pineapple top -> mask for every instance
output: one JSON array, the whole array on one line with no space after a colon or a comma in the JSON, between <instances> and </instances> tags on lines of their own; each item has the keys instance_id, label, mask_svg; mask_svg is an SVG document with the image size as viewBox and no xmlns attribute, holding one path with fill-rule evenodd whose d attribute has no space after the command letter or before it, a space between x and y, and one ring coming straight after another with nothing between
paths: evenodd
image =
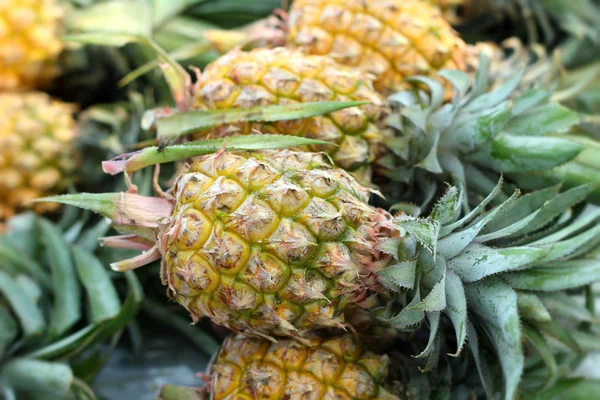
<instances>
[{"instance_id":1,"label":"pineapple top","mask_svg":"<svg viewBox=\"0 0 600 400\"><path fill-rule=\"evenodd\" d=\"M273 123L244 123L223 126L219 129L201 133L202 138L207 135L228 136L260 132L308 137L333 143L338 146L313 146L312 151L326 150L338 165L346 169L353 170L373 160L381 152L382 134L378 126L387 114L383 98L373 90L371 81L360 72L339 65L329 57L308 56L298 51L282 48L270 49L257 49L250 52L235 50L223 56L208 66L203 72L194 90L194 108L203 109L248 108L267 105L330 101L366 101L370 103L359 107L351 107L326 115L299 120L281 121Z\"/></svg>"},{"instance_id":2,"label":"pineapple top","mask_svg":"<svg viewBox=\"0 0 600 400\"><path fill-rule=\"evenodd\" d=\"M443 18L438 8L424 1L415 0L295 0L290 13L290 23L289 44L298 47L311 54L329 55L341 64L356 67L363 71L374 74L376 78L375 87L378 91L385 92L406 87L404 80L415 75L431 75L441 68L461 69L463 64L462 55L465 45L458 35Z\"/></svg>"},{"instance_id":3,"label":"pineapple top","mask_svg":"<svg viewBox=\"0 0 600 400\"><path fill-rule=\"evenodd\" d=\"M0 94L0 108L4 114L0 122L0 220L12 215L23 203L45 195L57 194L68 186L76 165L74 144L77 133L73 116L74 106L52 100L45 93L31 92L24 94ZM55 207L53 204L35 204L35 210L41 211Z\"/></svg>"},{"instance_id":4,"label":"pineapple top","mask_svg":"<svg viewBox=\"0 0 600 400\"><path fill-rule=\"evenodd\" d=\"M41 84L52 75L52 63L62 49L62 45L58 38L60 27L59 22L63 12L57 5L55 0L9 0L1 2L0 7L0 90L26 89Z\"/></svg>"},{"instance_id":5,"label":"pineapple top","mask_svg":"<svg viewBox=\"0 0 600 400\"><path fill-rule=\"evenodd\" d=\"M377 249L379 240L400 234L389 222L391 217L385 212L366 205L370 192L359 185L342 169L332 169L321 154L267 151L253 154L234 154L225 152L197 159L179 179L175 187L177 201L171 222L162 240L166 249L164 259L169 285L176 300L188 308L194 317L206 315L216 322L235 330L258 333L262 335L299 335L305 330L330 326L341 326L340 313L347 302L363 299L376 284L375 272L387 264L390 257Z\"/></svg>"},{"instance_id":6,"label":"pineapple top","mask_svg":"<svg viewBox=\"0 0 600 400\"><path fill-rule=\"evenodd\" d=\"M211 389L214 400L250 398L271 399L346 399L366 400L370 399L393 400L398 398L386 392L381 385L387 376L389 360L387 356L380 356L364 350L351 335L326 339L314 338L305 345L292 340L283 340L273 343L266 340L249 338L239 335L226 339L213 368L214 378Z\"/></svg>"}]
</instances>

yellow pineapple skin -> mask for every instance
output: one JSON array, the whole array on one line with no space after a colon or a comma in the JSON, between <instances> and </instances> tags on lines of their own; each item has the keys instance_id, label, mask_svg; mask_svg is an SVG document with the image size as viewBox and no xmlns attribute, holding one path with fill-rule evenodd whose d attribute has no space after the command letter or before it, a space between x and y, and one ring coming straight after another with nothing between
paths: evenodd
<instances>
[{"instance_id":1,"label":"yellow pineapple skin","mask_svg":"<svg viewBox=\"0 0 600 400\"><path fill-rule=\"evenodd\" d=\"M311 54L329 55L341 64L357 68L376 77L374 85L377 90L386 94L392 91L406 89L408 85L406 79L416 75L433 76L439 69L464 69L463 55L466 45L444 18L439 7L422 0L295 0L290 11L288 44Z\"/></svg>"},{"instance_id":2,"label":"yellow pineapple skin","mask_svg":"<svg viewBox=\"0 0 600 400\"><path fill-rule=\"evenodd\" d=\"M55 0L5 0L0 2L0 91L11 90L23 90L41 86L49 80L55 73L55 61L63 47L58 37L61 31L61 22L63 11Z\"/></svg>"},{"instance_id":3,"label":"yellow pineapple skin","mask_svg":"<svg viewBox=\"0 0 600 400\"><path fill-rule=\"evenodd\" d=\"M250 52L235 50L223 56L205 68L194 89L193 109L208 109L245 108L272 105L281 105L311 102L334 101L368 101L366 105L344 109L327 115L297 120L268 123L245 123L223 126L218 129L200 133L195 137L245 135L259 132L307 137L332 143L338 146L311 146L310 151L327 151L332 157L336 164L348 170L354 170L371 162L381 153L384 134L379 127L389 112L382 97L373 89L372 82L360 72L339 65L329 57L306 55L299 51L282 48L269 49L256 49Z\"/></svg>"},{"instance_id":4,"label":"yellow pineapple skin","mask_svg":"<svg viewBox=\"0 0 600 400\"><path fill-rule=\"evenodd\" d=\"M176 200L172 217L159 240L163 255L163 278L173 299L187 308L195 321L204 315L226 328L263 337L286 336L300 337L312 329L343 326L343 310L347 304L361 301L377 290L376 272L388 264L392 256L378 250L378 240L399 237L398 229L390 222L391 216L384 211L366 205L370 192L361 186L344 170L330 167L325 154L287 151L233 154L226 152L199 158L179 177L174 189Z\"/></svg>"},{"instance_id":5,"label":"yellow pineapple skin","mask_svg":"<svg viewBox=\"0 0 600 400\"><path fill-rule=\"evenodd\" d=\"M76 166L76 154L75 141L78 134L73 116L75 109L73 105L53 100L46 94L41 92L28 92L26 93L0 93L0 108L2 115L0 122L0 222L18 212L24 203L40 197L61 193L71 182ZM33 206L36 212L52 211L56 206L50 203L40 203Z\"/></svg>"},{"instance_id":6,"label":"yellow pineapple skin","mask_svg":"<svg viewBox=\"0 0 600 400\"><path fill-rule=\"evenodd\" d=\"M302 344L292 340L281 340L275 343L263 339L249 338L242 335L237 335L226 339L213 367L211 391L214 400L275 400L279 399L296 400L400 400L384 389L383 384L388 374L389 358L365 351L354 337L350 335L325 339L315 337Z\"/></svg>"}]
</instances>

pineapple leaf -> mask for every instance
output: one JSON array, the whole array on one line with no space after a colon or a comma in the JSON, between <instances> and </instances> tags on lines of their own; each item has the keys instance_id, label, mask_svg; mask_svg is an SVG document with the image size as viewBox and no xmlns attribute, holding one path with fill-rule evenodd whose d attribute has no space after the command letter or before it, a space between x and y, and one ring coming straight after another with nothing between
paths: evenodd
<instances>
[{"instance_id":1,"label":"pineapple leaf","mask_svg":"<svg viewBox=\"0 0 600 400\"><path fill-rule=\"evenodd\" d=\"M445 193L437 202L431 214L431 218L438 221L442 225L450 223L456 220L460 214L461 208L460 195L456 187L452 186Z\"/></svg>"},{"instance_id":2,"label":"pineapple leaf","mask_svg":"<svg viewBox=\"0 0 600 400\"><path fill-rule=\"evenodd\" d=\"M540 209L547 202L556 196L560 190L560 186L556 185L545 189L526 194L516 200L503 210L496 219L490 222L482 231L485 233L495 232L516 224L530 216Z\"/></svg>"},{"instance_id":3,"label":"pineapple leaf","mask_svg":"<svg viewBox=\"0 0 600 400\"><path fill-rule=\"evenodd\" d=\"M537 351L545 364L548 371L548 376L545 383L539 390L540 393L546 391L555 383L558 378L558 366L556 360L548 343L542 334L536 329L524 323L522 327L524 336L533 346Z\"/></svg>"},{"instance_id":4,"label":"pineapple leaf","mask_svg":"<svg viewBox=\"0 0 600 400\"><path fill-rule=\"evenodd\" d=\"M467 338L467 306L466 297L463 284L458 276L451 270L448 270L446 277L446 300L447 306L444 312L453 324L455 330L457 341L457 351L450 355L457 358L461 353Z\"/></svg>"},{"instance_id":5,"label":"pineapple leaf","mask_svg":"<svg viewBox=\"0 0 600 400\"><path fill-rule=\"evenodd\" d=\"M572 319L577 321L598 322L598 319L584 306L580 304L571 296L563 292L554 292L556 293L541 294L540 298L545 307L553 314L559 317Z\"/></svg>"},{"instance_id":6,"label":"pineapple leaf","mask_svg":"<svg viewBox=\"0 0 600 400\"><path fill-rule=\"evenodd\" d=\"M526 137L537 136L541 136L550 133L563 133L567 132L576 125L581 124L581 118L577 113L564 107L557 103L549 103L512 118L503 129L508 134Z\"/></svg>"},{"instance_id":7,"label":"pineapple leaf","mask_svg":"<svg viewBox=\"0 0 600 400\"><path fill-rule=\"evenodd\" d=\"M405 308L406 311L418 310L422 310L428 313L431 312L436 312L444 310L446 308L445 287L446 280L444 274L441 279L437 282L435 284L431 290L423 300L416 304L410 305Z\"/></svg>"},{"instance_id":8,"label":"pineapple leaf","mask_svg":"<svg viewBox=\"0 0 600 400\"><path fill-rule=\"evenodd\" d=\"M50 282L50 276L38 262L17 248L11 245L8 240L0 237L0 258L3 264L3 268L9 268L9 264L22 273L30 275L38 281L45 289L49 289L51 287Z\"/></svg>"},{"instance_id":9,"label":"pineapple leaf","mask_svg":"<svg viewBox=\"0 0 600 400\"><path fill-rule=\"evenodd\" d=\"M0 326L2 326L2 329L0 329L0 359L2 359L5 352L17 337L19 333L19 327L17 322L13 317L10 312L9 308L2 304L0 304Z\"/></svg>"},{"instance_id":10,"label":"pineapple leaf","mask_svg":"<svg viewBox=\"0 0 600 400\"><path fill-rule=\"evenodd\" d=\"M38 307L27 294L19 290L19 286L16 284L15 280L5 273L0 270L0 292L7 301L19 322L25 338L27 339L39 336L43 334L45 330L45 324L44 317L41 311Z\"/></svg>"},{"instance_id":11,"label":"pineapple leaf","mask_svg":"<svg viewBox=\"0 0 600 400\"><path fill-rule=\"evenodd\" d=\"M425 317L425 313L422 309L418 308L411 308L417 305L421 302L420 290L418 286L417 286L415 291L415 295L409 304L401 311L395 316L389 319L381 318L386 321L392 326L401 331L405 330L409 330L413 327L421 323Z\"/></svg>"},{"instance_id":12,"label":"pineapple leaf","mask_svg":"<svg viewBox=\"0 0 600 400\"><path fill-rule=\"evenodd\" d=\"M600 380L577 378L570 378L561 380L555 384L548 390L538 395L528 395L528 398L532 400L553 400L570 399L577 400L592 399L596 397L600 391Z\"/></svg>"},{"instance_id":13,"label":"pineapple leaf","mask_svg":"<svg viewBox=\"0 0 600 400\"><path fill-rule=\"evenodd\" d=\"M415 284L416 268L417 260L415 259L404 261L386 268L378 272L378 278L380 282L390 289L396 291L399 289L413 289Z\"/></svg>"},{"instance_id":14,"label":"pineapple leaf","mask_svg":"<svg viewBox=\"0 0 600 400\"><path fill-rule=\"evenodd\" d=\"M534 242L530 243L530 245L537 246L552 244L578 231L600 219L600 208L588 204L578 217L572 221L564 228L552 234L546 236Z\"/></svg>"},{"instance_id":15,"label":"pineapple leaf","mask_svg":"<svg viewBox=\"0 0 600 400\"><path fill-rule=\"evenodd\" d=\"M471 321L467 321L468 337L469 337L468 344L475 361L476 367L481 380L482 385L488 399L493 399L495 391L492 376L489 365L483 354L480 352L479 339L475 328Z\"/></svg>"},{"instance_id":16,"label":"pineapple leaf","mask_svg":"<svg viewBox=\"0 0 600 400\"><path fill-rule=\"evenodd\" d=\"M44 361L29 359L15 359L10 361L3 366L2 377L8 386L20 392L33 393L42 393L46 396L50 395L66 397L73 383L74 379L73 373L69 367L61 363Z\"/></svg>"},{"instance_id":17,"label":"pineapple leaf","mask_svg":"<svg viewBox=\"0 0 600 400\"><path fill-rule=\"evenodd\" d=\"M163 149L156 147L149 147L138 152L128 154L109 161L102 162L104 171L113 175L123 172L133 172L148 166L182 160L188 158L214 153L225 148L232 151L277 149L313 145L330 145L331 143L301 137L282 135L247 135L245 136L237 136L220 139L196 141L183 144L169 146Z\"/></svg>"},{"instance_id":18,"label":"pineapple leaf","mask_svg":"<svg viewBox=\"0 0 600 400\"><path fill-rule=\"evenodd\" d=\"M522 271L508 273L502 276L512 287L523 290L542 291L553 291L571 289L576 288L590 284L600 280L600 260L586 259L579 259L581 260L555 261L544 266Z\"/></svg>"},{"instance_id":19,"label":"pineapple leaf","mask_svg":"<svg viewBox=\"0 0 600 400\"><path fill-rule=\"evenodd\" d=\"M469 103L464 109L473 112L481 111L495 107L508 98L515 90L518 86L524 74L524 69L521 69L517 74L502 85L490 92L482 94Z\"/></svg>"},{"instance_id":20,"label":"pineapple leaf","mask_svg":"<svg viewBox=\"0 0 600 400\"><path fill-rule=\"evenodd\" d=\"M530 110L539 104L547 102L550 98L551 93L546 90L539 88L534 88L528 90L514 100L513 115L518 116ZM510 123L507 125L510 127Z\"/></svg>"},{"instance_id":21,"label":"pineapple leaf","mask_svg":"<svg viewBox=\"0 0 600 400\"><path fill-rule=\"evenodd\" d=\"M235 108L218 110L204 110L183 112L156 120L159 139L176 138L205 129L212 128L225 124L244 122L269 122L304 118L327 114L343 109L368 104L363 101L344 101L340 102L313 102L294 104L265 106L239 109Z\"/></svg>"},{"instance_id":22,"label":"pineapple leaf","mask_svg":"<svg viewBox=\"0 0 600 400\"><path fill-rule=\"evenodd\" d=\"M552 337L558 340L567 346L576 353L581 354L582 350L577 341L573 338L568 330L556 321L550 321L548 322L531 322L537 329L543 332L547 335Z\"/></svg>"},{"instance_id":23,"label":"pineapple leaf","mask_svg":"<svg viewBox=\"0 0 600 400\"><path fill-rule=\"evenodd\" d=\"M397 223L399 227L407 231L408 234L415 240L422 245L432 254L436 254L436 245L439 233L440 226L439 222L431 219L422 219L406 217L399 219Z\"/></svg>"},{"instance_id":24,"label":"pineapple leaf","mask_svg":"<svg viewBox=\"0 0 600 400\"><path fill-rule=\"evenodd\" d=\"M443 69L438 72L438 75L447 80L457 89L459 98L463 98L467 92L470 85L471 80L469 75L464 72L459 70L455 70Z\"/></svg>"},{"instance_id":25,"label":"pineapple leaf","mask_svg":"<svg viewBox=\"0 0 600 400\"><path fill-rule=\"evenodd\" d=\"M510 400L516 397L520 380L524 367L524 355L521 340L522 335L517 305L517 295L511 287L498 278L490 278L483 281L472 283L465 287L467 298L473 312L486 322L482 327L486 331L495 347L498 355L505 379L505 399Z\"/></svg>"},{"instance_id":26,"label":"pineapple leaf","mask_svg":"<svg viewBox=\"0 0 600 400\"><path fill-rule=\"evenodd\" d=\"M448 266L453 271L461 278L463 282L476 282L489 276L517 269L524 267L541 259L548 253L548 250L529 247L515 247L499 249L489 247L475 243L471 243L458 255L448 260Z\"/></svg>"},{"instance_id":27,"label":"pineapple leaf","mask_svg":"<svg viewBox=\"0 0 600 400\"><path fill-rule=\"evenodd\" d=\"M427 314L427 319L429 326L429 330L430 332L428 342L424 350L420 353L414 356L416 358L422 358L431 355L434 350L434 345L438 336L438 332L439 328L441 313L439 312L432 312Z\"/></svg>"},{"instance_id":28,"label":"pineapple leaf","mask_svg":"<svg viewBox=\"0 0 600 400\"><path fill-rule=\"evenodd\" d=\"M74 245L72 251L79 277L87 293L90 305L91 323L99 323L117 316L121 307L117 292L107 272L101 262L92 254Z\"/></svg>"},{"instance_id":29,"label":"pineapple leaf","mask_svg":"<svg viewBox=\"0 0 600 400\"><path fill-rule=\"evenodd\" d=\"M129 271L124 273L128 286L128 295L118 315L113 318L94 325L89 325L70 335L45 347L28 354L27 358L46 359L52 359L58 357L67 358L66 355L73 356L83 351L93 344L101 342L106 338L125 328L137 312L143 299L143 291L140 283L133 272Z\"/></svg>"},{"instance_id":30,"label":"pineapple leaf","mask_svg":"<svg viewBox=\"0 0 600 400\"><path fill-rule=\"evenodd\" d=\"M418 82L426 85L429 87L431 94L431 98L430 102L432 107L436 108L440 107L443 103L444 97L444 89L442 85L438 82L430 78L423 76L414 76L405 80L413 82Z\"/></svg>"},{"instance_id":31,"label":"pineapple leaf","mask_svg":"<svg viewBox=\"0 0 600 400\"><path fill-rule=\"evenodd\" d=\"M440 229L440 237L445 238L449 234L459 227L465 225L472 220L481 213L490 202L500 194L502 188L503 180L502 176L494 188L485 199L478 204L472 211L459 220L450 224L442 226ZM503 209L510 205L510 203L505 202ZM501 210L496 211L499 213Z\"/></svg>"},{"instance_id":32,"label":"pineapple leaf","mask_svg":"<svg viewBox=\"0 0 600 400\"><path fill-rule=\"evenodd\" d=\"M502 134L497 136L492 140L490 156L499 169L506 173L534 172L539 171L548 170L572 160L582 151L583 147L567 139L552 137L535 137L517 136Z\"/></svg>"},{"instance_id":33,"label":"pineapple leaf","mask_svg":"<svg viewBox=\"0 0 600 400\"><path fill-rule=\"evenodd\" d=\"M545 226L562 213L579 203L585 200L588 195L594 190L594 185L590 184L580 186L559 194L543 206L532 221L525 227L511 236L511 237L515 237L531 233Z\"/></svg>"},{"instance_id":34,"label":"pineapple leaf","mask_svg":"<svg viewBox=\"0 0 600 400\"><path fill-rule=\"evenodd\" d=\"M537 295L525 292L517 292L517 301L519 312L521 317L529 321L542 322L550 322L552 318L547 308Z\"/></svg>"},{"instance_id":35,"label":"pineapple leaf","mask_svg":"<svg viewBox=\"0 0 600 400\"><path fill-rule=\"evenodd\" d=\"M40 224L42 239L52 272L52 279L55 295L48 335L50 340L61 336L69 330L81 317L80 306L81 308L81 296L80 289L75 270L68 246L58 228L45 219L40 219Z\"/></svg>"},{"instance_id":36,"label":"pineapple leaf","mask_svg":"<svg viewBox=\"0 0 600 400\"><path fill-rule=\"evenodd\" d=\"M509 200L496 207L472 225L460 231L454 232L438 241L438 250L442 255L448 259L457 255L463 251L475 238L487 223L495 218L499 212L517 198L519 193L517 191Z\"/></svg>"}]
</instances>

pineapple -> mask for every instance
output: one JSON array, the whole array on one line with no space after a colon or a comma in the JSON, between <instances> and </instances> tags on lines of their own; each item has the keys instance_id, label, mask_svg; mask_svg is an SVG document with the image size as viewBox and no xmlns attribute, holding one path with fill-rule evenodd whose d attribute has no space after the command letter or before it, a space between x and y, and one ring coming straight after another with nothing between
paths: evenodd
<instances>
[{"instance_id":1,"label":"pineapple","mask_svg":"<svg viewBox=\"0 0 600 400\"><path fill-rule=\"evenodd\" d=\"M213 399L220 400L255 398L266 399L314 399L399 400L399 398L387 392L383 386L388 373L389 358L365 351L355 338L350 335L326 338L311 338L308 344L301 344L292 340L283 340L273 343L263 339L248 338L242 335L238 335L226 339L212 368L212 380L209 389Z\"/></svg>"},{"instance_id":2,"label":"pineapple","mask_svg":"<svg viewBox=\"0 0 600 400\"><path fill-rule=\"evenodd\" d=\"M542 298L600 281L600 265L585 258L600 243L600 214L595 207L576 208L594 189L592 185L576 187L557 196L558 186L519 197L518 193L503 201L500 184L471 212L463 212L462 200L466 194L460 185L449 188L427 219L400 213L395 216L367 204L369 192L343 170L330 167L322 154L273 151L231 153L224 151L194 159L163 198L143 197L132 192L122 193L68 195L45 199L79 206L104 214L126 235L104 239L103 245L144 250L140 256L113 264L114 270L129 270L161 258L163 281L173 299L187 308L196 322L202 315L225 327L261 338L292 337L306 344L315 329L346 328L343 315L348 306L359 305L399 331L412 331L427 322L431 333L429 344L419 356L428 358L429 369L437 362L441 350L442 314L454 326L457 356L463 351L468 336L471 349L478 354L478 332L484 332L498 353L505 376L507 398L514 398L524 365L520 317L533 321L537 332L557 336L550 312L543 312ZM180 158L190 156L183 146ZM172 148L170 158L180 150ZM564 341L568 332L556 338Z\"/></svg>"},{"instance_id":3,"label":"pineapple","mask_svg":"<svg viewBox=\"0 0 600 400\"><path fill-rule=\"evenodd\" d=\"M0 123L0 221L9 217L21 208L24 203L45 195L61 193L70 183L77 165L75 142L77 135L76 123L73 118L74 106L51 99L47 94L39 92L29 92L25 93L0 93L0 108L3 112L3 117ZM34 205L35 210L39 212L54 210L54 205Z\"/></svg>"},{"instance_id":4,"label":"pineapple","mask_svg":"<svg viewBox=\"0 0 600 400\"><path fill-rule=\"evenodd\" d=\"M0 3L0 91L31 88L44 84L54 73L54 62L63 48L58 36L60 31L60 22L63 12L55 0L5 0Z\"/></svg>"},{"instance_id":5,"label":"pineapple","mask_svg":"<svg viewBox=\"0 0 600 400\"><path fill-rule=\"evenodd\" d=\"M336 164L348 170L354 170L371 162L382 151L383 133L378 126L387 114L384 99L373 90L370 80L357 71L337 65L331 58L319 56L308 56L298 51L281 48L271 49L256 49L250 52L233 50L206 67L193 89L193 100L192 109L207 109L246 108L278 104L282 105L303 102L336 101L369 101L367 105L344 109L328 115L299 120L270 123L244 123L223 126L218 129L200 133L195 137L245 135L257 131L306 137L331 142L337 146L324 146ZM317 146L311 150L324 150Z\"/></svg>"},{"instance_id":6,"label":"pineapple","mask_svg":"<svg viewBox=\"0 0 600 400\"><path fill-rule=\"evenodd\" d=\"M434 75L439 69L465 69L469 49L444 18L438 8L423 1L417 0L295 0L290 11L288 44L293 47L298 47L310 54L329 55L341 64L355 67L374 76L376 90L386 93L408 87L406 79L416 75Z\"/></svg>"}]
</instances>

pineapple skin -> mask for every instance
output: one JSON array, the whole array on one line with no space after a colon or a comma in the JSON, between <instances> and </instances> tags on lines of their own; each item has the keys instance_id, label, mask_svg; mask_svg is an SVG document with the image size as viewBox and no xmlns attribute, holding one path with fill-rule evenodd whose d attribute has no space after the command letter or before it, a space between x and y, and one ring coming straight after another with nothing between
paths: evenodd
<instances>
[{"instance_id":1,"label":"pineapple skin","mask_svg":"<svg viewBox=\"0 0 600 400\"><path fill-rule=\"evenodd\" d=\"M63 11L55 0L5 0L0 3L0 91L11 90L22 90L42 86L56 73L55 61L63 47L58 37L61 30L61 22Z\"/></svg>"},{"instance_id":2,"label":"pineapple skin","mask_svg":"<svg viewBox=\"0 0 600 400\"><path fill-rule=\"evenodd\" d=\"M256 49L250 52L233 50L206 67L194 89L193 109L208 109L245 108L278 104L282 105L309 102L336 101L368 101L366 105L344 109L327 115L308 118L301 120L282 121L271 123L242 123L234 125L226 125L214 130L198 133L195 138L204 138L208 135L220 137L251 134L256 132L300 136L330 142L338 146L310 146L309 151L327 151L338 166L348 170L355 170L370 163L383 152L384 133L379 127L389 112L384 100L372 87L372 82L359 72L339 65L327 57L306 55L299 51L282 48L270 49Z\"/></svg>"},{"instance_id":3,"label":"pineapple skin","mask_svg":"<svg viewBox=\"0 0 600 400\"><path fill-rule=\"evenodd\" d=\"M383 93L409 88L406 78L418 75L433 76L439 69L465 69L464 53L468 47L444 18L439 7L422 0L295 0L290 11L288 44L311 54L328 55L341 64L357 68L375 77L374 87Z\"/></svg>"},{"instance_id":4,"label":"pineapple skin","mask_svg":"<svg viewBox=\"0 0 600 400\"><path fill-rule=\"evenodd\" d=\"M310 400L399 400L399 398L386 391L382 386L388 374L389 359L386 355L380 356L363 349L356 339L349 335L324 339L315 337L302 344L292 340L281 340L275 343L263 339L249 338L242 335L237 335L226 339L213 367L213 379L211 387L211 394L215 400L267 399Z\"/></svg>"},{"instance_id":5,"label":"pineapple skin","mask_svg":"<svg viewBox=\"0 0 600 400\"><path fill-rule=\"evenodd\" d=\"M311 329L343 326L343 310L349 304L365 301L380 289L375 273L390 263L391 256L378 248L380 241L401 236L388 213L367 205L370 192L361 186L344 170L330 167L324 154L287 151L266 153L221 153L196 159L179 178L174 189L176 200L171 220L158 240L163 253L163 282L169 286L172 298L187 308L195 321L204 316L230 329L263 337L284 336L301 337Z\"/></svg>"},{"instance_id":6,"label":"pineapple skin","mask_svg":"<svg viewBox=\"0 0 600 400\"><path fill-rule=\"evenodd\" d=\"M77 164L75 142L77 135L76 123L73 118L75 106L53 100L47 94L40 92L29 92L25 93L0 93L0 108L3 114L0 124L0 221L14 215L24 203L43 196L61 193L70 184ZM32 208L38 212L51 211L57 207L53 203L37 203Z\"/></svg>"}]
</instances>

